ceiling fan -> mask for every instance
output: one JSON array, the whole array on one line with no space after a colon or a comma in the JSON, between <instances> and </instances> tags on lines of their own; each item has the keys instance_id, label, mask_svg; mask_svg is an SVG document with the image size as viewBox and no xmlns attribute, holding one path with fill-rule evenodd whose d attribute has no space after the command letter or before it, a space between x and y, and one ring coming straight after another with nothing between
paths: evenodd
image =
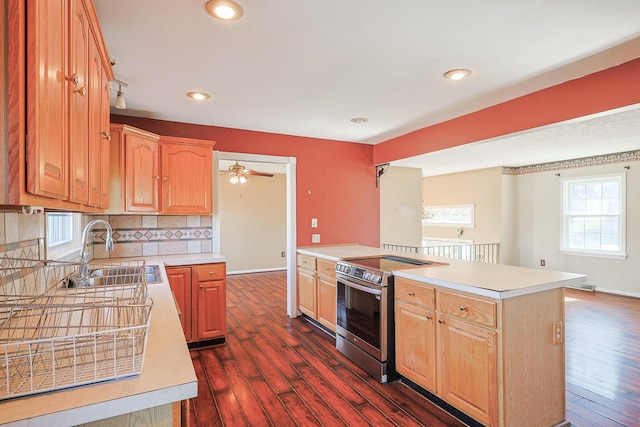
<instances>
[{"instance_id":1,"label":"ceiling fan","mask_svg":"<svg viewBox=\"0 0 640 427\"><path fill-rule=\"evenodd\" d=\"M247 180L249 176L254 176L273 177L274 175L272 174L260 172L246 168L242 165L237 162L233 165L229 166L228 170L220 173L222 175L231 175L230 182L232 184L244 184Z\"/></svg>"}]
</instances>

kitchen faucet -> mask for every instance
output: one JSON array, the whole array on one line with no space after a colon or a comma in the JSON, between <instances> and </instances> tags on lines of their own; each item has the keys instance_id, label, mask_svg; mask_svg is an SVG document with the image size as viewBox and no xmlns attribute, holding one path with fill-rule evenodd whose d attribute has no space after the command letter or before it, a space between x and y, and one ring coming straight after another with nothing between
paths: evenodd
<instances>
[{"instance_id":1,"label":"kitchen faucet","mask_svg":"<svg viewBox=\"0 0 640 427\"><path fill-rule=\"evenodd\" d=\"M110 225L107 221L100 219L96 219L87 223L83 230L82 235L80 261L80 267L78 273L70 278L74 287L84 287L88 273L88 268L89 254L87 249L89 232L96 224L104 224L107 230L107 234L105 239L106 247L106 251L112 251L114 243L112 237L112 229Z\"/></svg>"}]
</instances>

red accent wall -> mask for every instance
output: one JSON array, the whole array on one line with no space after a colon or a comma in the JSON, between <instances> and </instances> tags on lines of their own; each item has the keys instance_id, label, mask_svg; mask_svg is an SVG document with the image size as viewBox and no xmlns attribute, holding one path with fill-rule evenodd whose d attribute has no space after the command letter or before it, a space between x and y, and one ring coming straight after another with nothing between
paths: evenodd
<instances>
[{"instance_id":1,"label":"red accent wall","mask_svg":"<svg viewBox=\"0 0 640 427\"><path fill-rule=\"evenodd\" d=\"M373 147L369 145L226 128L115 115L111 115L111 123L122 123L163 135L216 140L215 150L229 152L296 157L297 165L296 175L297 183L296 193L297 235L297 246L311 246L311 233L320 233L321 245L328 244L355 243L378 247L380 238L379 225L380 212L379 191L375 184L375 169L373 161ZM311 229L311 220L318 217L318 229Z\"/></svg>"},{"instance_id":2,"label":"red accent wall","mask_svg":"<svg viewBox=\"0 0 640 427\"><path fill-rule=\"evenodd\" d=\"M374 164L379 164L482 140L572 119L633 104L640 103L640 57L627 63L554 86L444 122L409 133L374 146Z\"/></svg>"}]
</instances>

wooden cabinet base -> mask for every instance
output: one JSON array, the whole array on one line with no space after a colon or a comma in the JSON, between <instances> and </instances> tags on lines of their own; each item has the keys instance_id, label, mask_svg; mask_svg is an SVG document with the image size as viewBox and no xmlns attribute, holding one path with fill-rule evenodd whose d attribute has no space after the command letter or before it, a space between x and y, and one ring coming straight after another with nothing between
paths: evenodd
<instances>
[{"instance_id":1,"label":"wooden cabinet base","mask_svg":"<svg viewBox=\"0 0 640 427\"><path fill-rule=\"evenodd\" d=\"M157 427L177 427L183 425L181 421L181 415L180 402L175 402L146 409L101 420L78 425L84 427L132 427L141 425L145 425ZM177 418L175 413L177 408ZM175 423L178 419L178 424Z\"/></svg>"}]
</instances>

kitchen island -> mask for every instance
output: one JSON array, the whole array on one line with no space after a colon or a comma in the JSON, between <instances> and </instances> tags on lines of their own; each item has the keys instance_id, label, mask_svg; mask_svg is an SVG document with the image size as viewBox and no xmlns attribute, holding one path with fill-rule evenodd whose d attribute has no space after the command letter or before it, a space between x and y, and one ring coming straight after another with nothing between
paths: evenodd
<instances>
[{"instance_id":1,"label":"kitchen island","mask_svg":"<svg viewBox=\"0 0 640 427\"><path fill-rule=\"evenodd\" d=\"M404 381L447 409L467 417L473 422L489 426L568 426L565 416L564 287L582 283L587 279L584 275L464 261L355 245L298 248L299 271L305 271L305 265L319 265L322 260L334 262L345 260L358 264L354 259L389 255L431 261L438 264L393 270L389 303L394 305L395 368Z\"/></svg>"},{"instance_id":2,"label":"kitchen island","mask_svg":"<svg viewBox=\"0 0 640 427\"><path fill-rule=\"evenodd\" d=\"M161 272L161 283L148 284L148 294L153 301L143 368L139 376L17 398L0 401L0 424L14 426L55 426L84 424L97 425L137 425L172 426L180 421L180 402L197 395L197 380L178 315L174 298L163 266L226 262L225 258L217 254L191 254L144 257L147 264L159 264ZM128 261L135 258L98 259L102 263Z\"/></svg>"}]
</instances>

